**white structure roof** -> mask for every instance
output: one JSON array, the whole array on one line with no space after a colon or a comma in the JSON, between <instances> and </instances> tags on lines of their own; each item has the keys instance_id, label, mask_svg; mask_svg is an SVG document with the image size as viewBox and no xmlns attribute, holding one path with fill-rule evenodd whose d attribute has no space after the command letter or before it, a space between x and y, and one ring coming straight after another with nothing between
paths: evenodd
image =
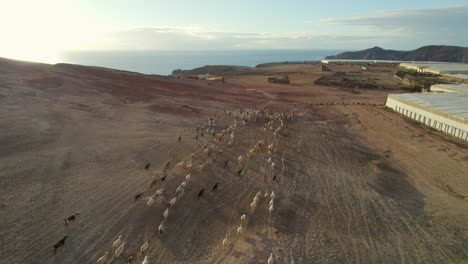
<instances>
[{"instance_id":1,"label":"white structure roof","mask_svg":"<svg viewBox=\"0 0 468 264\"><path fill-rule=\"evenodd\" d=\"M468 93L468 84L434 84L436 85L432 85L430 89L432 91L451 92L463 92Z\"/></svg>"},{"instance_id":2,"label":"white structure roof","mask_svg":"<svg viewBox=\"0 0 468 264\"><path fill-rule=\"evenodd\" d=\"M392 97L396 97L407 102L427 108L433 109L439 112L445 113L464 120L464 121L468 120L468 93L462 93L455 92L451 93L422 93L400 94L392 94Z\"/></svg>"},{"instance_id":3,"label":"white structure roof","mask_svg":"<svg viewBox=\"0 0 468 264\"><path fill-rule=\"evenodd\" d=\"M468 74L442 74L445 76L453 77L455 78L464 79L468 80Z\"/></svg>"},{"instance_id":4,"label":"white structure roof","mask_svg":"<svg viewBox=\"0 0 468 264\"><path fill-rule=\"evenodd\" d=\"M468 64L464 63L460 63L438 62L405 62L400 64L401 67L410 68L417 68L423 70L421 71L426 71L440 74L445 73L467 73L468 75Z\"/></svg>"}]
</instances>

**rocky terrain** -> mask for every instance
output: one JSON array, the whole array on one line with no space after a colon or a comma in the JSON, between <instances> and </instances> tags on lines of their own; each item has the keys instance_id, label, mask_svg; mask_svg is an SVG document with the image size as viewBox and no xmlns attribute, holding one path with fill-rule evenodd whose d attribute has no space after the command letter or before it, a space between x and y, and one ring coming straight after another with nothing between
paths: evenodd
<instances>
[{"instance_id":1,"label":"rocky terrain","mask_svg":"<svg viewBox=\"0 0 468 264\"><path fill-rule=\"evenodd\" d=\"M425 128L383 107L388 93L400 93L392 69L376 66L364 74L378 79L378 83L388 89L347 88L314 84L319 78L339 72L349 74L360 71L360 66L330 66L332 72L322 72L319 64L276 64L248 74L227 76L224 83L134 73L102 68L66 64L50 65L0 59L0 223L0 263L95 263L105 255L106 263L142 263L145 257L152 263L323 263L453 263L468 257L468 149L465 143ZM287 73L290 84L268 84L268 77L282 78ZM141 247L146 241L149 247L141 253Z\"/></svg>"}]
</instances>

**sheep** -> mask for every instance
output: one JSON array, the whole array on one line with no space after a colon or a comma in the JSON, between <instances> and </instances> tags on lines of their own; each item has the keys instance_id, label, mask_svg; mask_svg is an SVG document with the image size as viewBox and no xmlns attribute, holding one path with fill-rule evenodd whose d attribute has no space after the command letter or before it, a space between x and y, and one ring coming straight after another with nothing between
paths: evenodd
<instances>
[{"instance_id":1,"label":"sheep","mask_svg":"<svg viewBox=\"0 0 468 264\"><path fill-rule=\"evenodd\" d=\"M79 214L77 211L76 213L72 215L67 218L64 218L65 223L65 227L66 225L67 227L69 222L74 222L76 218Z\"/></svg>"},{"instance_id":2,"label":"sheep","mask_svg":"<svg viewBox=\"0 0 468 264\"><path fill-rule=\"evenodd\" d=\"M148 207L152 207L154 204L156 200L152 197L147 197L147 202L146 204Z\"/></svg>"},{"instance_id":3,"label":"sheep","mask_svg":"<svg viewBox=\"0 0 468 264\"><path fill-rule=\"evenodd\" d=\"M177 197L173 197L175 198L171 199L169 203L172 208L175 204L177 200Z\"/></svg>"},{"instance_id":4,"label":"sheep","mask_svg":"<svg viewBox=\"0 0 468 264\"><path fill-rule=\"evenodd\" d=\"M186 182L189 182L191 178L191 174L187 174L189 175L186 175L185 180L186 178Z\"/></svg>"},{"instance_id":5,"label":"sheep","mask_svg":"<svg viewBox=\"0 0 468 264\"><path fill-rule=\"evenodd\" d=\"M270 195L271 199L274 199L275 197L275 193L273 190Z\"/></svg>"},{"instance_id":6,"label":"sheep","mask_svg":"<svg viewBox=\"0 0 468 264\"><path fill-rule=\"evenodd\" d=\"M198 195L198 199L200 199L203 195L205 189L203 188L199 191Z\"/></svg>"},{"instance_id":7,"label":"sheep","mask_svg":"<svg viewBox=\"0 0 468 264\"><path fill-rule=\"evenodd\" d=\"M130 256L128 259L127 264L131 264L133 261L133 256Z\"/></svg>"},{"instance_id":8,"label":"sheep","mask_svg":"<svg viewBox=\"0 0 468 264\"><path fill-rule=\"evenodd\" d=\"M145 256L144 260L143 260L142 264L149 264L149 261L148 256Z\"/></svg>"},{"instance_id":9,"label":"sheep","mask_svg":"<svg viewBox=\"0 0 468 264\"><path fill-rule=\"evenodd\" d=\"M229 240L229 234L227 234L223 240L222 242L223 246L225 246L229 245L230 241Z\"/></svg>"},{"instance_id":10,"label":"sheep","mask_svg":"<svg viewBox=\"0 0 468 264\"><path fill-rule=\"evenodd\" d=\"M160 225L158 227L158 231L161 235L164 231L165 229L165 223L163 220Z\"/></svg>"},{"instance_id":11,"label":"sheep","mask_svg":"<svg viewBox=\"0 0 468 264\"><path fill-rule=\"evenodd\" d=\"M190 161L186 163L186 167L187 169L191 169L193 167L193 163Z\"/></svg>"},{"instance_id":12,"label":"sheep","mask_svg":"<svg viewBox=\"0 0 468 264\"><path fill-rule=\"evenodd\" d=\"M104 255L97 260L96 264L105 264L107 260L109 252L106 252Z\"/></svg>"},{"instance_id":13,"label":"sheep","mask_svg":"<svg viewBox=\"0 0 468 264\"><path fill-rule=\"evenodd\" d=\"M54 246L54 254L56 254L56 252L59 248L63 247L68 236L66 235L65 234L64 238L63 238L55 244L54 244L53 248Z\"/></svg>"},{"instance_id":14,"label":"sheep","mask_svg":"<svg viewBox=\"0 0 468 264\"><path fill-rule=\"evenodd\" d=\"M140 253L141 255L145 253L149 247L149 241L146 241L140 248Z\"/></svg>"},{"instance_id":15,"label":"sheep","mask_svg":"<svg viewBox=\"0 0 468 264\"><path fill-rule=\"evenodd\" d=\"M213 187L212 190L212 192L216 191L218 187L219 183L218 181Z\"/></svg>"},{"instance_id":16,"label":"sheep","mask_svg":"<svg viewBox=\"0 0 468 264\"><path fill-rule=\"evenodd\" d=\"M144 168L146 169L144 170L148 170L150 168L150 164L152 163L147 163Z\"/></svg>"},{"instance_id":17,"label":"sheep","mask_svg":"<svg viewBox=\"0 0 468 264\"><path fill-rule=\"evenodd\" d=\"M117 248L114 253L115 256L118 257L123 253L125 246L125 242L124 242L120 245L121 246Z\"/></svg>"},{"instance_id":18,"label":"sheep","mask_svg":"<svg viewBox=\"0 0 468 264\"><path fill-rule=\"evenodd\" d=\"M245 221L247 216L247 212L245 211L241 216L241 222L244 222Z\"/></svg>"},{"instance_id":19,"label":"sheep","mask_svg":"<svg viewBox=\"0 0 468 264\"><path fill-rule=\"evenodd\" d=\"M242 224L237 228L237 233L239 234L243 233L244 230Z\"/></svg>"},{"instance_id":20,"label":"sheep","mask_svg":"<svg viewBox=\"0 0 468 264\"><path fill-rule=\"evenodd\" d=\"M164 211L163 216L165 220L168 218L169 214L169 208L168 208Z\"/></svg>"},{"instance_id":21,"label":"sheep","mask_svg":"<svg viewBox=\"0 0 468 264\"><path fill-rule=\"evenodd\" d=\"M115 240L112 245L112 249L114 250L114 249L119 247L121 245L122 241L122 235L119 235L118 239Z\"/></svg>"},{"instance_id":22,"label":"sheep","mask_svg":"<svg viewBox=\"0 0 468 264\"><path fill-rule=\"evenodd\" d=\"M176 166L180 168L181 167L184 165L184 162L182 161L178 163L177 164Z\"/></svg>"},{"instance_id":23,"label":"sheep","mask_svg":"<svg viewBox=\"0 0 468 264\"><path fill-rule=\"evenodd\" d=\"M191 153L191 158L193 159L195 157L195 153Z\"/></svg>"},{"instance_id":24,"label":"sheep","mask_svg":"<svg viewBox=\"0 0 468 264\"><path fill-rule=\"evenodd\" d=\"M241 161L242 163L243 157L241 154L238 158L238 162L240 163Z\"/></svg>"},{"instance_id":25,"label":"sheep","mask_svg":"<svg viewBox=\"0 0 468 264\"><path fill-rule=\"evenodd\" d=\"M273 170L276 166L276 163L272 162L271 165L271 166Z\"/></svg>"},{"instance_id":26,"label":"sheep","mask_svg":"<svg viewBox=\"0 0 468 264\"><path fill-rule=\"evenodd\" d=\"M267 161L269 162L267 163L272 163L272 158L270 156Z\"/></svg>"},{"instance_id":27,"label":"sheep","mask_svg":"<svg viewBox=\"0 0 468 264\"><path fill-rule=\"evenodd\" d=\"M270 255L267 261L268 264L273 264L274 262L273 254L271 252Z\"/></svg>"},{"instance_id":28,"label":"sheep","mask_svg":"<svg viewBox=\"0 0 468 264\"><path fill-rule=\"evenodd\" d=\"M259 197L257 196L255 196L253 200L253 202L258 203Z\"/></svg>"},{"instance_id":29,"label":"sheep","mask_svg":"<svg viewBox=\"0 0 468 264\"><path fill-rule=\"evenodd\" d=\"M184 181L180 184L180 187L185 188L187 183Z\"/></svg>"},{"instance_id":30,"label":"sheep","mask_svg":"<svg viewBox=\"0 0 468 264\"><path fill-rule=\"evenodd\" d=\"M274 202L274 200L272 198L269 203L269 206L272 206Z\"/></svg>"},{"instance_id":31,"label":"sheep","mask_svg":"<svg viewBox=\"0 0 468 264\"><path fill-rule=\"evenodd\" d=\"M269 195L266 190L264 193L264 198L268 198L269 196Z\"/></svg>"}]
</instances>

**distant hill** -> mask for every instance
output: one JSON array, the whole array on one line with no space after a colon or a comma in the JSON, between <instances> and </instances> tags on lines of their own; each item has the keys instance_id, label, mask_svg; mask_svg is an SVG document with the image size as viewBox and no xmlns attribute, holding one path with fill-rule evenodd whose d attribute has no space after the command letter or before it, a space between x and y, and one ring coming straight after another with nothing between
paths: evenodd
<instances>
[{"instance_id":1,"label":"distant hill","mask_svg":"<svg viewBox=\"0 0 468 264\"><path fill-rule=\"evenodd\" d=\"M468 63L468 48L453 46L426 46L415 50L409 51L386 50L379 47L376 47L360 51L352 52L346 52L331 56L327 56L326 59L350 59L381 60L392 60L415 61L429 61L452 62L459 62Z\"/></svg>"},{"instance_id":2,"label":"distant hill","mask_svg":"<svg viewBox=\"0 0 468 264\"><path fill-rule=\"evenodd\" d=\"M186 76L204 74L217 75L226 76L230 76L250 74L261 73L262 71L251 67L243 66L219 65L208 65L190 70L184 70L178 69L173 71L171 75Z\"/></svg>"}]
</instances>

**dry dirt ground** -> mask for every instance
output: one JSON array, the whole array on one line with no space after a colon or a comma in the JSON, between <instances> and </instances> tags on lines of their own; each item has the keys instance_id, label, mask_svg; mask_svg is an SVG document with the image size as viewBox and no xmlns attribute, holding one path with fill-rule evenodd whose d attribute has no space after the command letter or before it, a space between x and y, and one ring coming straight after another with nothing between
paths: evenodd
<instances>
[{"instance_id":1,"label":"dry dirt ground","mask_svg":"<svg viewBox=\"0 0 468 264\"><path fill-rule=\"evenodd\" d=\"M142 263L139 247L148 239L150 246L146 253L151 263L266 263L271 252L275 263L451 263L468 257L468 150L466 144L425 128L382 107L388 93L401 91L363 90L356 94L345 88L323 87L312 84L323 74L316 65L274 65L264 68L267 74L227 77L225 83L176 79L83 66L33 64L0 59L0 263L94 263L107 251L111 252L113 241L121 234L126 244L121 257L109 257L108 263L125 263L133 255L133 263ZM275 113L295 113L284 122L287 127L281 135L276 136L268 129L264 131L265 118L253 119L241 126L240 108L268 109ZM229 146L226 139L213 143L205 130L203 138L196 128L205 124L209 116L216 119L216 133L238 121L233 145ZM175 196L175 190L189 172L193 176L182 195L171 209L162 235L157 232L169 199ZM260 139L278 148L271 156L277 165L273 170L266 161L268 156L265 144L249 158L245 155ZM268 198L261 197L255 212L250 211L250 204L257 191L276 193L273 212L268 211ZM191 160L191 152L195 163L213 160L204 169L177 167L178 162ZM292 81L290 85L270 84L265 80L270 76L281 76L286 73ZM163 187L166 195L149 208L144 199ZM243 233L239 235L235 232L244 211L248 213ZM391 82L392 69L381 68L378 75ZM198 144L215 144L217 148L208 156ZM54 254L52 246L67 235L64 246ZM63 219L79 212L75 221L65 225ZM360 68L337 66L331 70L356 71ZM226 234L230 234L229 245L221 245ZM135 201L135 195L142 193L141 198ZM238 163L238 155L245 158Z\"/></svg>"}]
</instances>

